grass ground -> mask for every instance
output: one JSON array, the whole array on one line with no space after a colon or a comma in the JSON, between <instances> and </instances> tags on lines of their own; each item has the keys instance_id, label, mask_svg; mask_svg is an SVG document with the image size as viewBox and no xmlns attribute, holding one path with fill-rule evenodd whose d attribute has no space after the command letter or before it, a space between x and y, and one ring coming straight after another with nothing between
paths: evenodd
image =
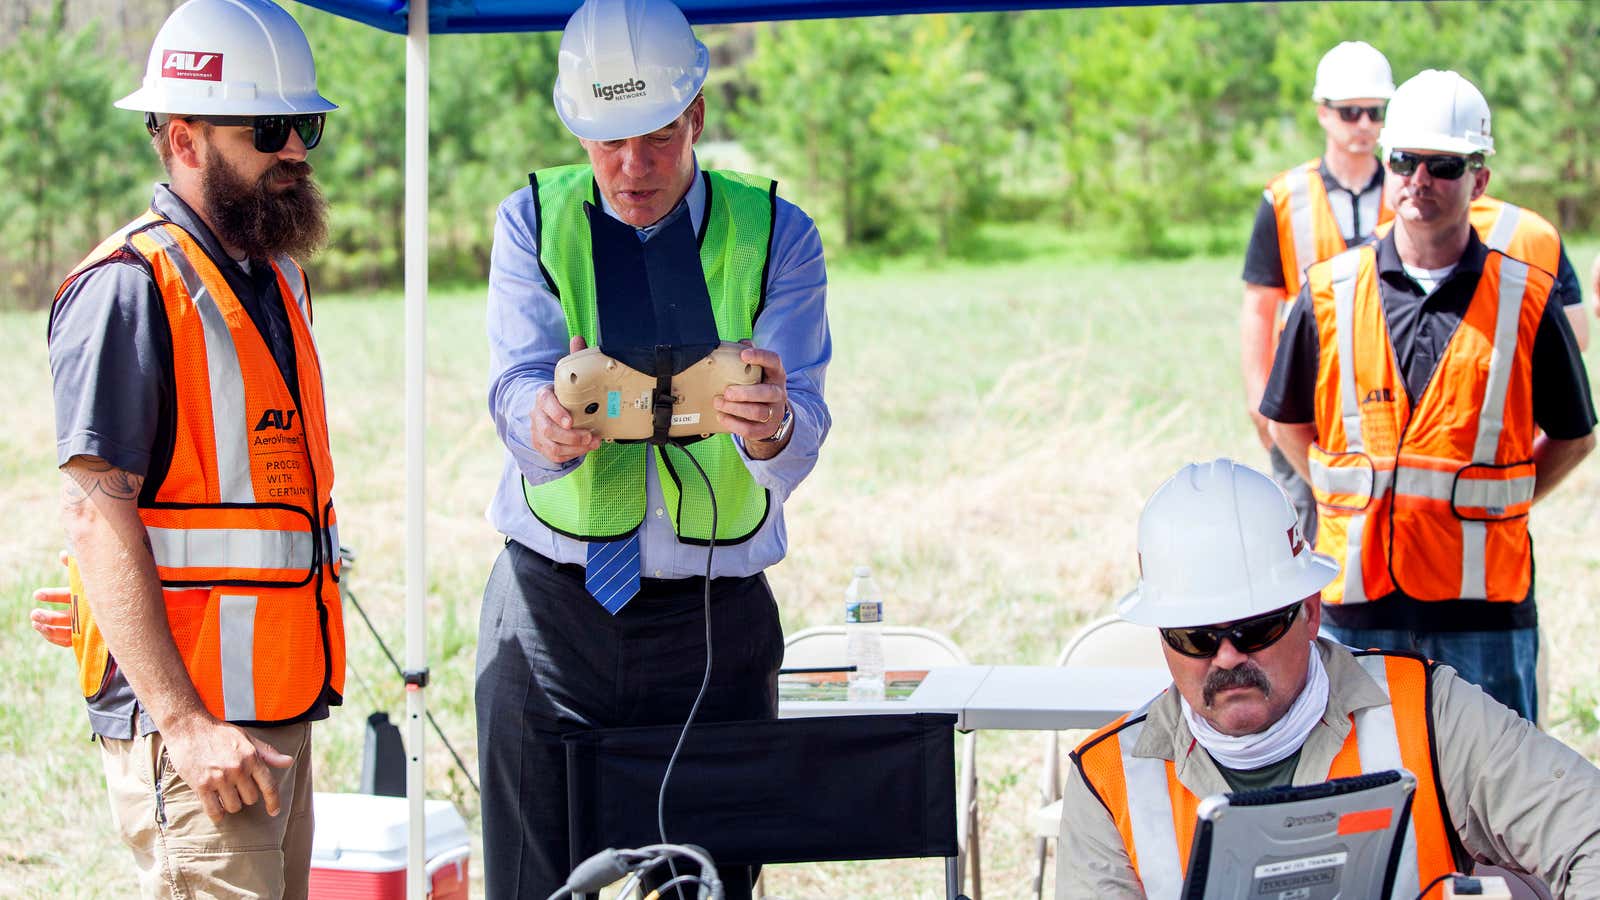
<instances>
[{"instance_id":1,"label":"grass ground","mask_svg":"<svg viewBox=\"0 0 1600 900\"><path fill-rule=\"evenodd\" d=\"M890 620L947 631L979 662L1047 664L1080 623L1106 613L1135 580L1134 525L1143 498L1183 462L1223 455L1264 462L1243 414L1236 364L1237 260L1220 258L1158 263L1102 263L1054 253L998 265L899 264L835 271L829 300L836 353L827 392L836 423L817 470L787 505L791 555L769 573L789 631L840 620L840 598L854 564L871 564L884 587ZM44 317L35 313L0 315L0 383L12 385L0 441L0 506L6 521L0 552L0 676L10 694L0 711L0 860L0 894L32 897L125 896L134 893L129 857L108 825L98 757L69 677L70 656L37 640L25 622L32 586L61 580L52 559L60 544ZM500 541L481 517L501 459L484 407L485 363L481 289L434 295L429 306L428 483L430 706L473 766L472 668L479 592ZM402 307L397 294L322 300L316 324L330 383L342 537L359 551L354 590L394 649L403 646ZM1600 677L1589 651L1600 637L1596 584L1600 466L1590 461L1533 515L1558 734L1600 759L1596 714ZM1037 734L984 733L979 741L985 895L1001 899L1028 894L1034 844L1027 829L1043 745ZM319 728L316 770L322 790L356 789L365 715L382 708L399 721L403 695L366 628L347 612L351 669L346 706ZM914 898L943 896L935 862L894 862L771 868L767 889L786 898ZM477 799L434 742L427 769L431 792L457 801L476 830ZM1572 259L1586 262L1597 248L1576 245Z\"/></svg>"}]
</instances>

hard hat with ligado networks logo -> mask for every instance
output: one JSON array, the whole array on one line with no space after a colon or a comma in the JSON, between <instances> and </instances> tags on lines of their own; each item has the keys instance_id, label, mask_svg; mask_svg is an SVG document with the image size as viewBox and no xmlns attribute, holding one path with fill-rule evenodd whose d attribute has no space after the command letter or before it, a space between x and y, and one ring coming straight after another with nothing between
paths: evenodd
<instances>
[{"instance_id":1,"label":"hard hat with ligado networks logo","mask_svg":"<svg viewBox=\"0 0 1600 900\"><path fill-rule=\"evenodd\" d=\"M1384 55L1370 44L1360 41L1345 41L1330 50L1322 57L1317 66L1312 98L1317 101L1338 101L1369 98L1389 99L1395 91L1390 64Z\"/></svg>"},{"instance_id":2,"label":"hard hat with ligado networks logo","mask_svg":"<svg viewBox=\"0 0 1600 900\"><path fill-rule=\"evenodd\" d=\"M553 93L556 110L564 125L578 138L592 140L619 140L650 133L672 122L695 100L709 72L709 51L695 36L682 12L668 0L586 0L570 18L563 33L559 51L558 74Z\"/></svg>"},{"instance_id":3,"label":"hard hat with ligado networks logo","mask_svg":"<svg viewBox=\"0 0 1600 900\"><path fill-rule=\"evenodd\" d=\"M325 112L338 107L317 92L315 67L309 44L299 25L288 12L268 0L188 0L166 19L151 48L142 87L115 103L119 108L166 114L260 116Z\"/></svg>"},{"instance_id":4,"label":"hard hat with ligado networks logo","mask_svg":"<svg viewBox=\"0 0 1600 900\"><path fill-rule=\"evenodd\" d=\"M1337 576L1339 565L1333 558L1313 551L1301 533L1295 509L1286 494L1270 477L1230 459L1188 465L1167 481L1147 500L1138 524L1140 576L1137 588L1118 602L1118 614L1133 623L1165 628L1213 625L1256 616L1291 605L1317 593Z\"/></svg>"},{"instance_id":5,"label":"hard hat with ligado networks logo","mask_svg":"<svg viewBox=\"0 0 1600 900\"><path fill-rule=\"evenodd\" d=\"M1384 127L1378 137L1386 159L1392 149L1426 150L1465 155L1480 154L1487 156L1494 153L1489 105L1483 95L1473 84L1455 71L1423 70L1401 85L1390 102Z\"/></svg>"}]
</instances>

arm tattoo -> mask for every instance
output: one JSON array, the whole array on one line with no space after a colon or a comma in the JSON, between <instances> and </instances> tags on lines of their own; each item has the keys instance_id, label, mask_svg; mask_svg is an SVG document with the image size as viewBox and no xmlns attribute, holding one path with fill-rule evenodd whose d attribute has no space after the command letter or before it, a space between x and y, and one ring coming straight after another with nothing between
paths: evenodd
<instances>
[{"instance_id":1,"label":"arm tattoo","mask_svg":"<svg viewBox=\"0 0 1600 900\"><path fill-rule=\"evenodd\" d=\"M63 488L64 501L70 505L79 505L90 500L97 491L111 499L125 501L135 500L140 493L144 478L120 469L100 458L88 456L76 456L61 470L67 478Z\"/></svg>"}]
</instances>

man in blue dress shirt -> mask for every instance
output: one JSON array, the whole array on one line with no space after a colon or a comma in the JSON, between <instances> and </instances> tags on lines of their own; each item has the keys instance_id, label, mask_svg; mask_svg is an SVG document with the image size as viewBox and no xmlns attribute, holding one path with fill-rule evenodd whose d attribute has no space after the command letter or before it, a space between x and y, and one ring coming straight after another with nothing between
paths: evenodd
<instances>
[{"instance_id":1,"label":"man in blue dress shirt","mask_svg":"<svg viewBox=\"0 0 1600 900\"><path fill-rule=\"evenodd\" d=\"M784 647L776 605L762 572L786 554L783 502L813 468L831 421L822 393L831 347L825 308L826 278L820 237L807 214L779 197L771 181L699 168L693 148L704 126L708 53L669 0L587 0L565 27L554 95L558 114L583 145L590 164L541 170L499 206L490 273L487 326L491 353L489 408L505 450L503 474L487 515L507 539L486 586L481 620L476 692L487 892L491 898L545 897L563 885L569 869L564 734L589 728L682 723L705 676L708 631L715 656L699 721L770 718L776 715L776 678ZM556 361L596 340L597 304L585 204L634 228L644 243L685 217L694 229L720 338L750 342L742 357L765 370L761 383L730 387L715 404L724 433L685 448L606 443L574 424L552 393ZM724 871L730 897L748 896L748 880ZM694 463L703 468L714 490L710 497ZM704 607L709 556L710 620Z\"/></svg>"}]
</instances>

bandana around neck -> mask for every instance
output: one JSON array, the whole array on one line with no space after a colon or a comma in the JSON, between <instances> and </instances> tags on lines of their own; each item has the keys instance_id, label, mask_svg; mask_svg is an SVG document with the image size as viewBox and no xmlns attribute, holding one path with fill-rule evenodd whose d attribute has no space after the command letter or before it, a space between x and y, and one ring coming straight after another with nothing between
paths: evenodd
<instances>
[{"instance_id":1,"label":"bandana around neck","mask_svg":"<svg viewBox=\"0 0 1600 900\"><path fill-rule=\"evenodd\" d=\"M1329 693L1329 682L1317 648L1313 646L1309 655L1305 687L1285 715L1262 732L1241 736L1233 736L1222 733L1194 711L1186 699L1180 699L1183 714L1196 740L1218 764L1229 769L1245 771L1257 769L1280 762L1299 750L1326 709Z\"/></svg>"}]
</instances>

